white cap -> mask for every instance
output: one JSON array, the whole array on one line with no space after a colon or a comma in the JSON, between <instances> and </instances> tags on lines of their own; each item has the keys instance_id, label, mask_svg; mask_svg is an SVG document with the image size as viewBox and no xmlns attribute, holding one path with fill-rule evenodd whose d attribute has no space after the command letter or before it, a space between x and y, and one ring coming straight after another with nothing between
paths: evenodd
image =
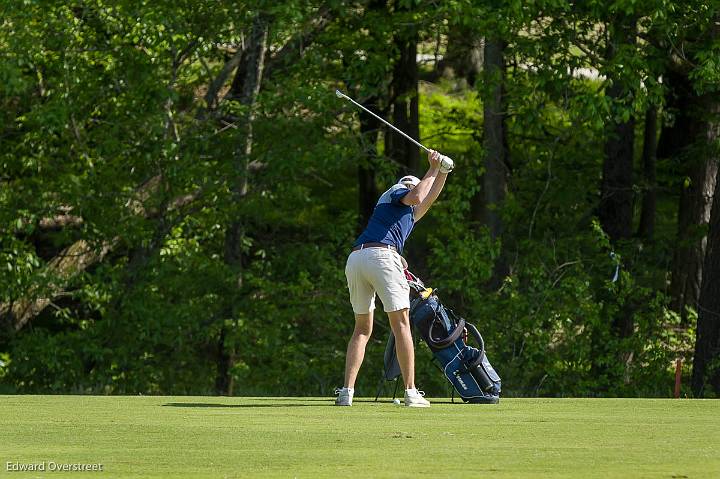
<instances>
[{"instance_id":1,"label":"white cap","mask_svg":"<svg viewBox=\"0 0 720 479\"><path fill-rule=\"evenodd\" d=\"M398 184L401 184L407 187L407 188L411 188L416 186L420 183L420 179L414 176L410 175L407 175L398 180Z\"/></svg>"}]
</instances>

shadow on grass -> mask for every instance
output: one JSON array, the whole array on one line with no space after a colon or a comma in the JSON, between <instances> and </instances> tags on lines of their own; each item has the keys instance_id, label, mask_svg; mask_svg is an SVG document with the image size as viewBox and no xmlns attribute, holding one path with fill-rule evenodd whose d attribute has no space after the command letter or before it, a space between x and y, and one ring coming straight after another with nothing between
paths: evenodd
<instances>
[{"instance_id":1,"label":"shadow on grass","mask_svg":"<svg viewBox=\"0 0 720 479\"><path fill-rule=\"evenodd\" d=\"M299 397L295 398L267 398L267 400L274 401L296 401L311 402L309 401L318 402L327 402L332 403L335 401L335 397L321 398L312 398ZM373 403L375 402L382 403L383 399L376 401L370 398L356 398L352 399L354 403ZM385 399L385 402L391 402L391 399ZM264 400L259 398L253 398L253 400Z\"/></svg>"},{"instance_id":2,"label":"shadow on grass","mask_svg":"<svg viewBox=\"0 0 720 479\"><path fill-rule=\"evenodd\" d=\"M334 407L334 399L308 398L309 399L294 398L267 398L268 403L242 404L206 403L186 402L176 402L168 403L161 405L165 407L194 408L271 408L300 407ZM357 403L375 403L372 399L365 400L361 399L353 401ZM276 404L277 401L295 401L295 403ZM318 404L309 404L298 402L297 401L309 401L318 402ZM253 398L253 401L263 401L263 399ZM383 400L376 403L382 404Z\"/></svg>"},{"instance_id":3,"label":"shadow on grass","mask_svg":"<svg viewBox=\"0 0 720 479\"><path fill-rule=\"evenodd\" d=\"M333 401L334 397L323 398L313 397L286 397L282 398L274 397L266 397L268 398L260 397L256 397L252 398L246 398L254 401L261 401L265 400L274 401L301 401L306 402L304 401L322 402ZM242 398L241 396L237 398Z\"/></svg>"},{"instance_id":4,"label":"shadow on grass","mask_svg":"<svg viewBox=\"0 0 720 479\"><path fill-rule=\"evenodd\" d=\"M302 404L298 403L294 404L232 404L210 403L168 403L163 405L163 407L197 408L267 408L306 407L329 407L334 405L332 403L324 404Z\"/></svg>"}]
</instances>

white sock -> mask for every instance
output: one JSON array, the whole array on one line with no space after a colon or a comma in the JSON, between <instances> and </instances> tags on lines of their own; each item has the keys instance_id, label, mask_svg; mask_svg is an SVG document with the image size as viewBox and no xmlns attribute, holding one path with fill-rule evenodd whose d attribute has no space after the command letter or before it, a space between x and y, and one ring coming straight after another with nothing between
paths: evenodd
<instances>
[{"instance_id":1,"label":"white sock","mask_svg":"<svg viewBox=\"0 0 720 479\"><path fill-rule=\"evenodd\" d=\"M411 389L406 389L406 394L409 396L417 396L418 394L416 387Z\"/></svg>"},{"instance_id":2,"label":"white sock","mask_svg":"<svg viewBox=\"0 0 720 479\"><path fill-rule=\"evenodd\" d=\"M346 387L342 388L341 393L346 393L351 396L354 394L354 388L344 388Z\"/></svg>"}]
</instances>

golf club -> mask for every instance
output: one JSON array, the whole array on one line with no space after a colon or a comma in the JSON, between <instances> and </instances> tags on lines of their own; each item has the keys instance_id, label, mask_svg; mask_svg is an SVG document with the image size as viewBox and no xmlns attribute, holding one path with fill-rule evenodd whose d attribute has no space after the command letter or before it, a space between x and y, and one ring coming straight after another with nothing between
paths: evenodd
<instances>
[{"instance_id":1,"label":"golf club","mask_svg":"<svg viewBox=\"0 0 720 479\"><path fill-rule=\"evenodd\" d=\"M391 128L417 146L427 152L432 151L393 125L354 100L347 95L336 89L335 93L337 97L346 99L358 107L362 109ZM454 164L453 160L444 155L440 155L441 163L446 173L453 170Z\"/></svg>"}]
</instances>

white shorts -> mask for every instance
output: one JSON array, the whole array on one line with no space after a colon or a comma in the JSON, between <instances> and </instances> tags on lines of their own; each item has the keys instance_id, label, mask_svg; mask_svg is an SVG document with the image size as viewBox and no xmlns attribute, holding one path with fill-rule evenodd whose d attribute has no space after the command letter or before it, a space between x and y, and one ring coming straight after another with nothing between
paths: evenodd
<instances>
[{"instance_id":1,"label":"white shorts","mask_svg":"<svg viewBox=\"0 0 720 479\"><path fill-rule=\"evenodd\" d=\"M371 247L352 252L348 258L345 271L350 295L350 300L355 314L366 314L375 309L375 292L379 295L384 307L385 312L391 312L409 308L409 286L404 274L404 270L401 256L395 251L389 248Z\"/></svg>"}]
</instances>

